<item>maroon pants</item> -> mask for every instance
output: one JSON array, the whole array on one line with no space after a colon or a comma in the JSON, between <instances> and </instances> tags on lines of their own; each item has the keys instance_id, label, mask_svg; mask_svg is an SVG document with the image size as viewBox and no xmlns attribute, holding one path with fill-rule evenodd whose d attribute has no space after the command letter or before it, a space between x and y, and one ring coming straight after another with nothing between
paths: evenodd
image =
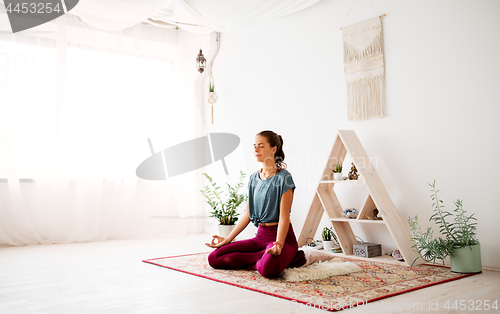
<instances>
[{"instance_id":1,"label":"maroon pants","mask_svg":"<svg viewBox=\"0 0 500 314\"><path fill-rule=\"evenodd\" d=\"M269 278L276 277L286 268L298 267L306 263L304 252L298 249L298 244L291 223L290 223L286 239L280 255L276 256L269 253L265 253L266 250L272 247L277 238L277 233L278 225L270 226L259 225L256 236L250 239L237 241L230 243L216 249L209 254L208 261L211 267L222 269L251 269L256 270L263 276Z\"/></svg>"}]
</instances>

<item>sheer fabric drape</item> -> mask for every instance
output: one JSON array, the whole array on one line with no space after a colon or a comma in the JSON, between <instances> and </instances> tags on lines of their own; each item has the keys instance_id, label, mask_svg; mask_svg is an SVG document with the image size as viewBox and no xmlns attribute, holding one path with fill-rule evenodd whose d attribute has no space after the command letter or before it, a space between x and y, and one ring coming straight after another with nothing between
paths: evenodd
<instances>
[{"instance_id":1,"label":"sheer fabric drape","mask_svg":"<svg viewBox=\"0 0 500 314\"><path fill-rule=\"evenodd\" d=\"M176 71L180 69L176 31L139 24L121 31L107 32L91 27L75 16L65 15L30 31L13 34L2 31L0 38L0 244L23 245L96 241L111 239L166 237L185 234L189 220L179 220L179 202L195 190L193 180L184 178L182 182L140 180L135 175L136 166L151 154L146 138L151 138L157 151L193 137L193 115L189 105L177 106L182 97L177 91ZM154 219L158 216L168 216L174 219Z\"/></svg>"},{"instance_id":2,"label":"sheer fabric drape","mask_svg":"<svg viewBox=\"0 0 500 314\"><path fill-rule=\"evenodd\" d=\"M146 22L149 18L153 21L161 21L174 24L185 31L196 33L225 32L232 31L258 22L286 16L305 9L315 4L321 0L146 0L86 0L80 2L70 13L80 17L89 24L101 29L114 30L125 28L140 22Z\"/></svg>"}]
</instances>

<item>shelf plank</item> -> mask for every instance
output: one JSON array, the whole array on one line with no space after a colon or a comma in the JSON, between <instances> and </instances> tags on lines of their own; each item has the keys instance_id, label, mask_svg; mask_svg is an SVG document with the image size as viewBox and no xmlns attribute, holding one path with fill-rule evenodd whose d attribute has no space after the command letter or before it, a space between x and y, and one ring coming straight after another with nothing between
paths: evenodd
<instances>
[{"instance_id":1,"label":"shelf plank","mask_svg":"<svg viewBox=\"0 0 500 314\"><path fill-rule=\"evenodd\" d=\"M342 218L331 218L331 221L351 222L358 223L362 223L381 224L385 224L385 221L383 220L378 220L360 219Z\"/></svg>"},{"instance_id":2,"label":"shelf plank","mask_svg":"<svg viewBox=\"0 0 500 314\"><path fill-rule=\"evenodd\" d=\"M360 174L364 177L365 185L376 207L379 211L380 216L387 222L386 224L391 235L398 247L402 255L405 260L414 260L418 254L411 249L412 244L408 228L404 223L382 182L370 161L368 156L354 131L350 130L339 130L339 135L344 145L353 159L355 165Z\"/></svg>"},{"instance_id":3,"label":"shelf plank","mask_svg":"<svg viewBox=\"0 0 500 314\"><path fill-rule=\"evenodd\" d=\"M305 222L298 239L299 246L307 245L307 238L314 238L316 232L325 209L319 196L318 190L322 189L329 189L333 188L334 183L330 182L328 185L324 184L318 184L314 197ZM320 180L329 180L334 178L331 170L338 162L342 163L345 158L347 151L338 134L333 144L330 155L325 166L325 169ZM331 199L326 202L332 201Z\"/></svg>"},{"instance_id":4,"label":"shelf plank","mask_svg":"<svg viewBox=\"0 0 500 314\"><path fill-rule=\"evenodd\" d=\"M336 256L354 259L358 260L362 260L372 262L378 262L391 264L403 266L409 266L409 264L405 261L399 261L388 255L384 255L375 257L371 257L369 258L357 256L352 254L339 253L335 253L331 252Z\"/></svg>"},{"instance_id":5,"label":"shelf plank","mask_svg":"<svg viewBox=\"0 0 500 314\"><path fill-rule=\"evenodd\" d=\"M327 213L330 218L341 218L341 213L343 210L339 201L335 193L335 192L330 189L318 188L317 193L322 204L324 209Z\"/></svg>"},{"instance_id":6,"label":"shelf plank","mask_svg":"<svg viewBox=\"0 0 500 314\"><path fill-rule=\"evenodd\" d=\"M346 147L344 145L338 133L335 140L329 157L323 173L321 179L322 180L333 180L333 174L332 170L336 165L338 163L343 163L344 160L347 153Z\"/></svg>"},{"instance_id":7,"label":"shelf plank","mask_svg":"<svg viewBox=\"0 0 500 314\"><path fill-rule=\"evenodd\" d=\"M360 217L364 217L361 219L369 219L373 217L373 211L376 207L371 196L369 194L358 216L358 218Z\"/></svg>"},{"instance_id":8,"label":"shelf plank","mask_svg":"<svg viewBox=\"0 0 500 314\"><path fill-rule=\"evenodd\" d=\"M350 227L349 222L345 221L332 220L332 224L338 239L341 246L342 250L348 254L353 254L353 244L359 243L358 242L352 230Z\"/></svg>"},{"instance_id":9,"label":"shelf plank","mask_svg":"<svg viewBox=\"0 0 500 314\"><path fill-rule=\"evenodd\" d=\"M356 183L363 184L364 184L363 179L362 181L361 177L357 177L359 178L356 180L323 180L318 183L325 184L329 184L327 183L334 184L353 183L356 184Z\"/></svg>"},{"instance_id":10,"label":"shelf plank","mask_svg":"<svg viewBox=\"0 0 500 314\"><path fill-rule=\"evenodd\" d=\"M312 238L314 239L316 231L319 225L321 219L323 215L324 209L319 198L318 193L315 193L314 196L313 201L310 208L306 218L305 222L298 239L298 243L299 247L303 246L307 244L307 239Z\"/></svg>"}]
</instances>

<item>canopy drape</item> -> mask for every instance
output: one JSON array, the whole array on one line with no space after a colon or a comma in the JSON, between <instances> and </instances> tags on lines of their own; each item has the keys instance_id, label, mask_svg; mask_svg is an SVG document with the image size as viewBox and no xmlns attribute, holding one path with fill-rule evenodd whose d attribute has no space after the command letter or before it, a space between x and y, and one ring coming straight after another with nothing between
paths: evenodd
<instances>
[{"instance_id":1,"label":"canopy drape","mask_svg":"<svg viewBox=\"0 0 500 314\"><path fill-rule=\"evenodd\" d=\"M320 1L321 0L146 0L86 0L80 2L70 13L76 15L89 24L100 29L111 30L119 30L146 21L150 18L153 20L177 25L181 29L194 33L225 32L246 26L257 22L282 17L303 10Z\"/></svg>"}]
</instances>

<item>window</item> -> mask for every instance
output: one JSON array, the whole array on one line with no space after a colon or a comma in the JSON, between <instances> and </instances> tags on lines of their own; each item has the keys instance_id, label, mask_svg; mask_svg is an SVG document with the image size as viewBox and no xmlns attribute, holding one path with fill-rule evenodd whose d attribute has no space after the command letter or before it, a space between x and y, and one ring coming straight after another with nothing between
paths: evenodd
<instances>
[{"instance_id":1,"label":"window","mask_svg":"<svg viewBox=\"0 0 500 314\"><path fill-rule=\"evenodd\" d=\"M177 59L177 44L175 31L142 24L121 32L105 32L92 28L70 15L65 15L65 24L47 23L47 33L41 32L23 35L3 34L0 39L0 178L13 175L19 178L33 178L39 176L59 176L135 177L135 168L150 154L147 138L168 137L163 143L177 144L176 135L195 129L190 107L176 104L175 72ZM167 147L155 147L156 151Z\"/></svg>"}]
</instances>

